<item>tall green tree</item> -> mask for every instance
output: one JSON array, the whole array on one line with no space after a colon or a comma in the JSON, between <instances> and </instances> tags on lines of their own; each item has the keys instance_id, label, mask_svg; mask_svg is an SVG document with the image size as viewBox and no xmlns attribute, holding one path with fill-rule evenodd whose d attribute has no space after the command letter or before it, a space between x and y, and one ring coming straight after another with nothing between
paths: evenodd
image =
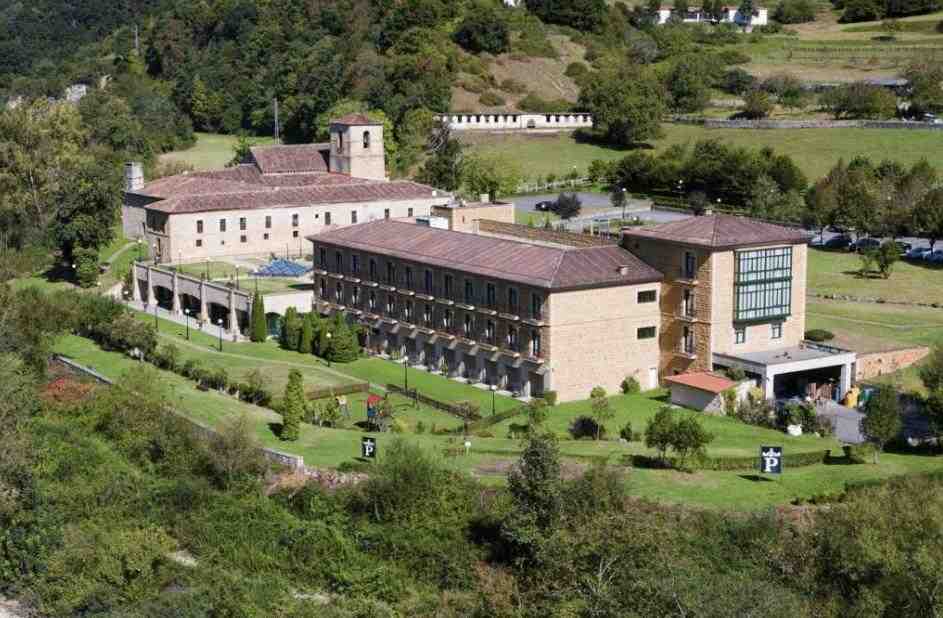
<instances>
[{"instance_id":1,"label":"tall green tree","mask_svg":"<svg viewBox=\"0 0 943 618\"><path fill-rule=\"evenodd\" d=\"M301 316L301 324L300 333L298 339L298 346L297 351L304 354L310 354L313 352L314 336L313 324L309 313Z\"/></svg>"},{"instance_id":2,"label":"tall green tree","mask_svg":"<svg viewBox=\"0 0 943 618\"><path fill-rule=\"evenodd\" d=\"M58 205L52 225L52 232L66 259L71 259L73 250L77 247L82 247L96 252L112 240L119 220L123 192L121 178L117 168L108 161L98 161L87 159L75 165L59 187L57 198Z\"/></svg>"},{"instance_id":3,"label":"tall green tree","mask_svg":"<svg viewBox=\"0 0 943 618\"><path fill-rule=\"evenodd\" d=\"M676 423L674 412L670 406L662 406L655 415L648 420L645 431L645 444L647 448L655 449L659 453L659 457L662 461L666 461L666 454L668 449L671 445Z\"/></svg>"},{"instance_id":4,"label":"tall green tree","mask_svg":"<svg viewBox=\"0 0 943 618\"><path fill-rule=\"evenodd\" d=\"M356 330L349 325L341 314L337 313L332 319L328 328L331 334L328 344L326 357L333 362L345 363L355 361L359 356L360 352L360 348Z\"/></svg>"},{"instance_id":5,"label":"tall green tree","mask_svg":"<svg viewBox=\"0 0 943 618\"><path fill-rule=\"evenodd\" d=\"M587 81L580 95L579 105L593 114L594 127L604 139L613 144L629 146L659 136L661 122L667 110L666 96L661 82L652 71L624 67L616 70L609 70L593 74Z\"/></svg>"},{"instance_id":6,"label":"tall green tree","mask_svg":"<svg viewBox=\"0 0 943 618\"><path fill-rule=\"evenodd\" d=\"M464 149L460 141L453 136L448 124L440 120L432 127L427 144L427 158L417 175L417 179L434 187L449 191L458 190L461 184L462 178L464 155Z\"/></svg>"},{"instance_id":7,"label":"tall green tree","mask_svg":"<svg viewBox=\"0 0 943 618\"><path fill-rule=\"evenodd\" d=\"M520 165L508 157L498 154L489 154L477 153L465 158L462 174L462 184L465 194L473 199L477 199L479 195L486 194L492 199L505 195L513 194L519 188L523 175Z\"/></svg>"},{"instance_id":8,"label":"tall green tree","mask_svg":"<svg viewBox=\"0 0 943 618\"><path fill-rule=\"evenodd\" d=\"M251 310L250 337L251 341L256 342L263 342L267 339L268 333L263 296L257 292L253 297Z\"/></svg>"},{"instance_id":9,"label":"tall green tree","mask_svg":"<svg viewBox=\"0 0 943 618\"><path fill-rule=\"evenodd\" d=\"M861 422L861 431L874 446L874 463L878 463L878 453L883 450L886 444L898 436L902 428L902 422L899 404L898 394L894 388L889 386L882 386L872 396L865 405L865 415Z\"/></svg>"},{"instance_id":10,"label":"tall green tree","mask_svg":"<svg viewBox=\"0 0 943 618\"><path fill-rule=\"evenodd\" d=\"M289 375L280 409L283 420L280 435L281 440L294 441L299 438L300 430L300 425L305 415L306 399L304 391L303 376L297 369L291 369Z\"/></svg>"},{"instance_id":11,"label":"tall green tree","mask_svg":"<svg viewBox=\"0 0 943 618\"><path fill-rule=\"evenodd\" d=\"M298 350L298 340L300 335L301 323L297 310L293 307L287 308L283 319L280 343L281 347L290 350Z\"/></svg>"}]
</instances>

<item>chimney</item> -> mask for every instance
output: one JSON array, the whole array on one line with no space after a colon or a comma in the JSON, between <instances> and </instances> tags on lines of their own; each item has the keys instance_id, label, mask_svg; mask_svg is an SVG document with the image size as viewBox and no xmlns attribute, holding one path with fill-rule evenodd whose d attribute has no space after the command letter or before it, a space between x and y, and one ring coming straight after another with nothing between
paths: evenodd
<instances>
[{"instance_id":1,"label":"chimney","mask_svg":"<svg viewBox=\"0 0 943 618\"><path fill-rule=\"evenodd\" d=\"M128 192L133 192L142 188L145 184L142 164L139 162L129 162L125 164L125 190Z\"/></svg>"},{"instance_id":2,"label":"chimney","mask_svg":"<svg viewBox=\"0 0 943 618\"><path fill-rule=\"evenodd\" d=\"M483 193L479 195L479 201L482 203L490 203L490 195L487 193Z\"/></svg>"}]
</instances>

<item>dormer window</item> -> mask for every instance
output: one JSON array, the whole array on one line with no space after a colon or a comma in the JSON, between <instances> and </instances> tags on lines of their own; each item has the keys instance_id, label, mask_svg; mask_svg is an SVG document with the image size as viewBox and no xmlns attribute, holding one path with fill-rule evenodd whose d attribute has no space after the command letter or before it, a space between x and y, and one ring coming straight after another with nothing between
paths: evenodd
<instances>
[{"instance_id":1,"label":"dormer window","mask_svg":"<svg viewBox=\"0 0 943 618\"><path fill-rule=\"evenodd\" d=\"M363 134L363 148L366 150L370 148L370 132L368 131L364 131Z\"/></svg>"}]
</instances>

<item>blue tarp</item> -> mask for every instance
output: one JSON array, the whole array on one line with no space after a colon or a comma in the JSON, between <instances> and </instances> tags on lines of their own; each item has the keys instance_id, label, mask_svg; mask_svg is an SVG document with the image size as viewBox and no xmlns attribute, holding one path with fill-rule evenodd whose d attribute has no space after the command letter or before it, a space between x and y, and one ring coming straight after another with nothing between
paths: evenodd
<instances>
[{"instance_id":1,"label":"blue tarp","mask_svg":"<svg viewBox=\"0 0 943 618\"><path fill-rule=\"evenodd\" d=\"M253 274L264 277L299 277L313 270L305 266L288 260L278 259L261 268Z\"/></svg>"}]
</instances>

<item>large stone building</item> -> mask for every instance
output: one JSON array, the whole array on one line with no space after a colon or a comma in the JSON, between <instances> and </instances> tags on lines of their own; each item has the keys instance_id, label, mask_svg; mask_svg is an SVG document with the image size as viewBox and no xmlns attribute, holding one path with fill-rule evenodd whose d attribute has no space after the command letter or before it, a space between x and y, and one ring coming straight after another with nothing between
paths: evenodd
<instances>
[{"instance_id":1,"label":"large stone building","mask_svg":"<svg viewBox=\"0 0 943 618\"><path fill-rule=\"evenodd\" d=\"M528 396L554 389L563 401L585 398L596 384L614 392L625 377L635 377L643 388L653 388L666 376L739 367L772 397L805 396L841 397L849 390L854 373L855 354L805 342L806 238L803 232L746 218L723 215L708 215L649 227L625 229L621 245L564 244L565 239L518 238L461 232L394 221L368 223L311 236L315 266L315 309L326 314L342 311L365 327L367 346L374 352L407 357L410 362Z\"/></svg>"},{"instance_id":2,"label":"large stone building","mask_svg":"<svg viewBox=\"0 0 943 618\"><path fill-rule=\"evenodd\" d=\"M365 326L367 347L373 352L408 358L410 363L445 370L449 375L489 384L526 396L554 389L563 400L586 398L595 384L615 392L625 376L635 376L646 389L657 385L660 273L617 245L586 247L528 243L394 221L362 224L311 236L315 266L315 309L326 314L342 311Z\"/></svg>"},{"instance_id":3,"label":"large stone building","mask_svg":"<svg viewBox=\"0 0 943 618\"><path fill-rule=\"evenodd\" d=\"M140 164L126 165L126 191L122 217L125 236L145 239L149 256L157 262L190 262L226 256L279 254L302 255L305 236L340 227L378 219L429 215L433 206L447 204L451 196L427 186L407 181L387 181L385 172L382 125L356 113L331 122L329 144L255 147L246 162L223 170L186 173L145 183Z\"/></svg>"}]
</instances>

